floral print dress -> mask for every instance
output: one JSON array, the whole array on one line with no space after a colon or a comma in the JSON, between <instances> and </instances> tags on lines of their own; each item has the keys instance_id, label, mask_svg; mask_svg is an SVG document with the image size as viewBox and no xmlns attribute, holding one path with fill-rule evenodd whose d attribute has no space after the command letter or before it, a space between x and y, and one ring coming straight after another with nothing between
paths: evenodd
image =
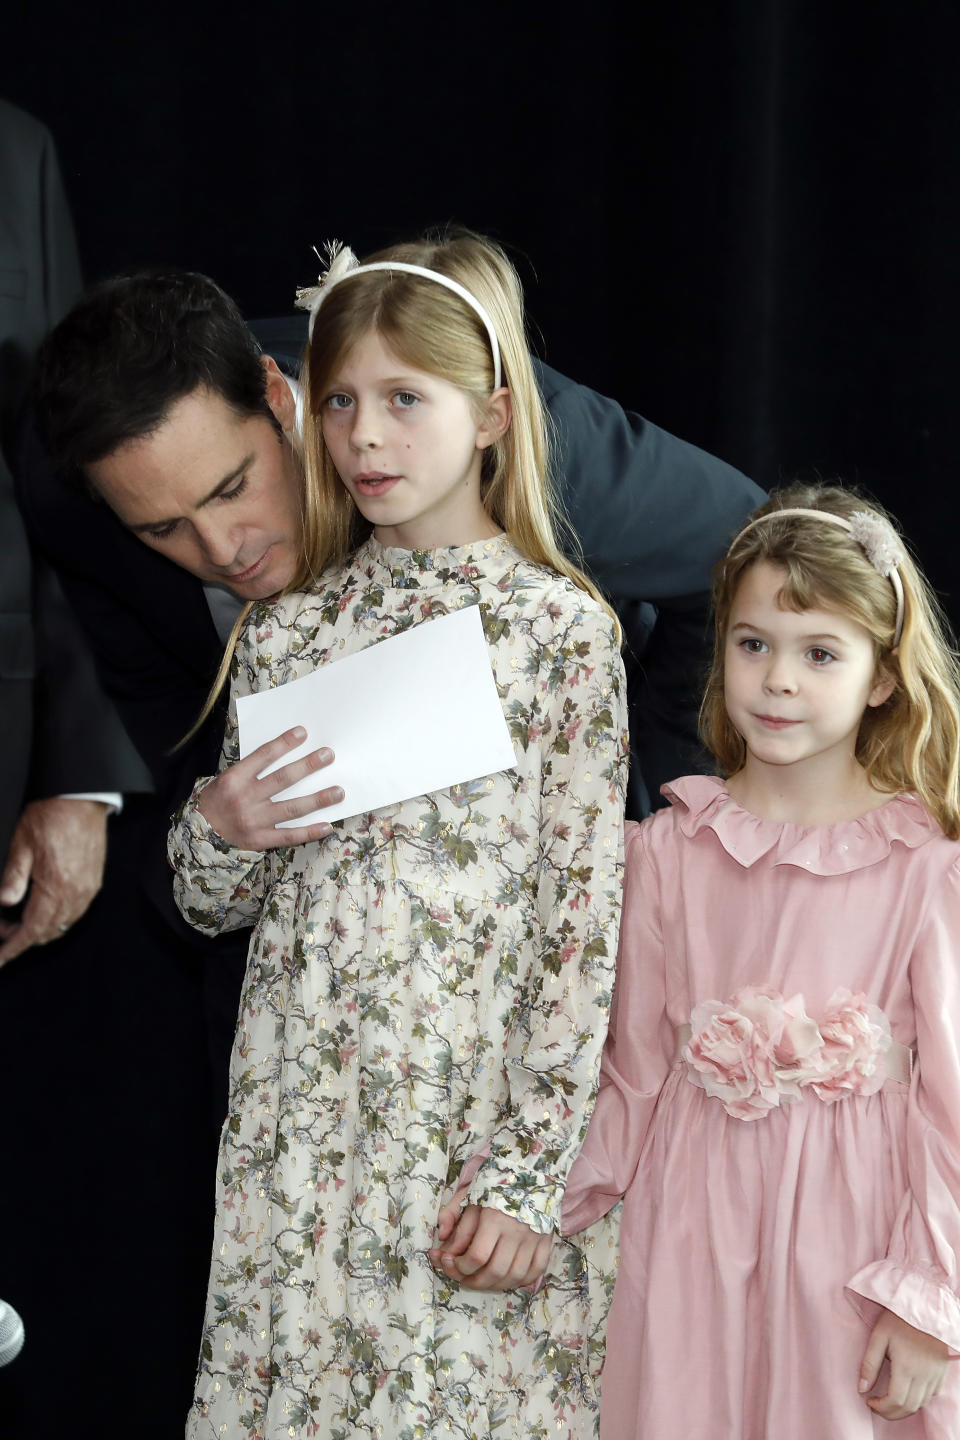
<instances>
[{"instance_id":1,"label":"floral print dress","mask_svg":"<svg viewBox=\"0 0 960 1440\"><path fill-rule=\"evenodd\" d=\"M189 1437L417 1440L421 1437L582 1437L595 1435L605 1322L616 1262L615 1217L571 1241L556 1239L546 1280L536 1292L470 1293L433 1272L427 1256L438 1212L469 1156L488 1149L467 1198L517 1217L541 1234L557 1231L565 1181L594 1100L617 951L626 755L624 681L614 624L595 601L500 538L431 552L384 549L373 537L315 593L289 596L254 612L235 661L234 695L275 686L458 607L479 603L493 669L517 756L517 768L340 822L325 841L264 854L234 849L209 828L195 806L199 786L174 822L169 845L178 902L189 921L206 933L255 925L232 1063L230 1112L222 1136L214 1249L196 1398L187 1424ZM224 763L237 757L233 726L226 736Z\"/></svg>"}]
</instances>

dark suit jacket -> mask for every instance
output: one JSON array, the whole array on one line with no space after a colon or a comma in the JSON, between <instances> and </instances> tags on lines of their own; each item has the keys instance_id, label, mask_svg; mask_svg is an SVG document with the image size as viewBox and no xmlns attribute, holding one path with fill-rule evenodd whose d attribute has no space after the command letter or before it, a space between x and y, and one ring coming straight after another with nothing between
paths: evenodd
<instances>
[{"instance_id":1,"label":"dark suit jacket","mask_svg":"<svg viewBox=\"0 0 960 1440\"><path fill-rule=\"evenodd\" d=\"M762 500L762 492L735 469L538 363L538 377L557 431L555 466L568 512L581 541L587 566L624 616L628 641L633 737L642 783L632 798L634 813L644 813L662 783L696 764L696 714L706 626L710 570L744 516ZM222 653L200 582L129 534L106 506L56 476L35 436L27 432L20 469L20 502L34 539L57 569L71 602L88 631L103 679L170 810L188 793L195 777L215 769L223 725L221 712L190 743L172 755L170 750L194 723ZM295 319L255 322L253 327L283 369L297 370L306 325ZM169 882L165 874L160 883L168 906Z\"/></svg>"},{"instance_id":2,"label":"dark suit jacket","mask_svg":"<svg viewBox=\"0 0 960 1440\"><path fill-rule=\"evenodd\" d=\"M143 788L144 771L99 683L83 634L66 603L57 580L47 565L32 559L23 525L15 503L10 464L15 426L37 344L79 294L80 276L73 233L51 138L43 126L16 108L0 100L0 317L0 707L5 741L0 749L0 867L4 860L12 831L25 800L65 792Z\"/></svg>"}]
</instances>

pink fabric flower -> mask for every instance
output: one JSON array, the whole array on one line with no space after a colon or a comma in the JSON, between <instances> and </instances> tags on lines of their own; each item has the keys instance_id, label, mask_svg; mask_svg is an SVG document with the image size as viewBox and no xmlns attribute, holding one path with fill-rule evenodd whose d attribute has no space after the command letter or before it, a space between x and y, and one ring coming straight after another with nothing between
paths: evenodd
<instances>
[{"instance_id":1,"label":"pink fabric flower","mask_svg":"<svg viewBox=\"0 0 960 1440\"><path fill-rule=\"evenodd\" d=\"M820 1027L823 1038L823 1050L828 1075L812 1086L821 1101L832 1103L851 1094L872 1095L881 1088L886 1078L884 1058L892 1043L889 1022L882 1010L867 1002L863 994L852 995L849 990L841 988L836 991L828 1003L828 1012Z\"/></svg>"},{"instance_id":2,"label":"pink fabric flower","mask_svg":"<svg viewBox=\"0 0 960 1440\"><path fill-rule=\"evenodd\" d=\"M781 1104L798 1101L804 1088L811 1087L822 1100L832 1102L854 1093L870 1095L880 1088L887 1074L881 1059L891 1043L889 1025L882 1011L844 989L831 996L827 1017L821 1026L805 1012L803 995L798 994L788 999L770 988L748 986L739 990L726 1002L710 1000L697 1005L691 1015L691 1038L682 1053L691 1081L722 1102L729 1115L744 1120L757 1120Z\"/></svg>"}]
</instances>

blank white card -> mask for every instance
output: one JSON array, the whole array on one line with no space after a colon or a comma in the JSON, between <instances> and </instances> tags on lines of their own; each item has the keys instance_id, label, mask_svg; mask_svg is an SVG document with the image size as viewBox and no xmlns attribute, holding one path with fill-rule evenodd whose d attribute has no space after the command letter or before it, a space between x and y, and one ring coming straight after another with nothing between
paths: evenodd
<instances>
[{"instance_id":1,"label":"blank white card","mask_svg":"<svg viewBox=\"0 0 960 1440\"><path fill-rule=\"evenodd\" d=\"M478 605L472 605L371 645L285 685L237 700L241 759L295 725L305 727L307 740L263 772L268 773L322 746L331 747L336 757L332 764L282 791L274 800L302 796L335 784L343 786L344 802L280 824L280 829L350 817L516 766L516 758L494 680Z\"/></svg>"}]
</instances>

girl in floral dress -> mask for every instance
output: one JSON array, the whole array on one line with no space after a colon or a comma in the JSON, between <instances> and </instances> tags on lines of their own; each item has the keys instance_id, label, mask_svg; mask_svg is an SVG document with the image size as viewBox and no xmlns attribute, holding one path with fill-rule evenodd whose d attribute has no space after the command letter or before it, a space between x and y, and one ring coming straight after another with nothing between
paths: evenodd
<instances>
[{"instance_id":1,"label":"girl in floral dress","mask_svg":"<svg viewBox=\"0 0 960 1440\"><path fill-rule=\"evenodd\" d=\"M600 1435L614 1440L862 1440L895 1432L899 1440L955 1440L960 1432L960 887L957 671L927 586L878 510L838 488L796 488L779 493L743 530L716 571L716 651L703 709L704 735L726 779L687 777L664 788L672 807L630 829L617 990L596 1108L562 1205L565 1232L590 1224L624 1194L620 1268L610 1319Z\"/></svg>"},{"instance_id":2,"label":"girl in floral dress","mask_svg":"<svg viewBox=\"0 0 960 1440\"><path fill-rule=\"evenodd\" d=\"M548 493L545 418L525 347L519 283L503 254L476 237L393 248L361 266L344 250L305 301L312 310L306 381L305 558L290 593L255 608L234 656L233 697L279 685L452 610L477 604L516 758L515 768L338 823L276 831L276 820L305 816L317 798L273 804L269 797L326 756L256 779L286 739L238 762L235 724L228 727L220 776L199 781L171 830L177 900L190 922L207 933L255 925L232 1065L231 1104L222 1139L213 1258L197 1391L187 1426L190 1437L417 1440L421 1437L586 1437L597 1433L596 1381L616 1257L614 1222L605 1220L575 1242L556 1240L564 1185L593 1103L612 987L620 902L626 744L624 686L616 619L557 545ZM446 1273L429 1258L438 1215L468 1156L486 1155L468 1191L473 1234ZM524 1289L548 1264L543 1285Z\"/></svg>"}]
</instances>

